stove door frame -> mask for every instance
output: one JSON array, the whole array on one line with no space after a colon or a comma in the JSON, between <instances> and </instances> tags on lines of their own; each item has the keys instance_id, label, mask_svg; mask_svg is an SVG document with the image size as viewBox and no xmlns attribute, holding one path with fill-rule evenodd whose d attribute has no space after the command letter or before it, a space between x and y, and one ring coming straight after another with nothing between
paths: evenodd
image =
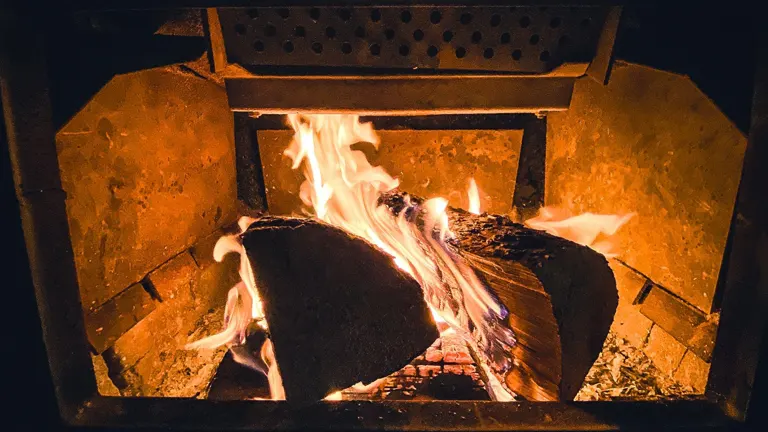
<instances>
[{"instance_id":1,"label":"stove door frame","mask_svg":"<svg viewBox=\"0 0 768 432\"><path fill-rule=\"evenodd\" d=\"M0 80L7 136L33 284L60 416L67 425L107 427L167 427L182 429L294 429L298 428L444 430L558 429L605 430L624 426L716 428L743 421L753 392L764 389L753 388L768 311L768 281L759 268L768 268L768 207L765 203L762 190L768 179L768 93L768 49L761 52L755 82L752 121L740 188L719 283L723 289L723 310L705 399L669 402L515 403L479 402L351 402L323 403L298 410L283 402L190 400L186 399L105 397L98 395L86 337L65 208L65 194L61 187L50 104L43 34L30 32L30 19L4 10L0 17L3 45ZM759 46L768 47L766 35L762 33Z\"/></svg>"}]
</instances>

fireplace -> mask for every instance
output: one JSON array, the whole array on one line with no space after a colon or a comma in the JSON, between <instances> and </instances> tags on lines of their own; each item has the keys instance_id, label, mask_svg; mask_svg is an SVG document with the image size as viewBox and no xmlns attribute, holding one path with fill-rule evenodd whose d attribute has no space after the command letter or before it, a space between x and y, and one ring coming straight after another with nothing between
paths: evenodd
<instances>
[{"instance_id":1,"label":"fireplace","mask_svg":"<svg viewBox=\"0 0 768 432\"><path fill-rule=\"evenodd\" d=\"M341 5L337 6L258 4L203 9L143 10L88 8L64 11L47 33L7 40L3 61L3 103L12 165L38 305L60 413L74 425L207 427L416 429L611 428L663 420L670 425L716 426L745 420L763 328L759 263L766 214L756 203L761 179L762 81L756 82L751 126L742 108L697 77L620 54L619 43L643 15L631 8L592 6ZM380 303L343 323L379 331L371 317L418 308L400 327L388 320L376 347L332 341L349 328L320 327L323 320L278 319L275 305L294 295L294 309L306 312L365 303L337 295L338 289L302 292L301 270L278 273L279 264L301 256L319 266L345 266L343 257L363 261L372 274L399 274L423 289L416 300L364 286ZM281 245L298 229L322 231L304 255ZM7 12L7 36L25 33L31 16L23 11ZM354 247L337 239L349 233L374 251L369 261ZM306 342L311 326L330 341L326 351ZM455 284L465 306L448 307L454 291L427 288ZM328 365L363 363L353 379ZM320 397L296 384L299 378L317 385ZM333 352L364 352L370 356L333 358ZM428 280L430 265L438 267L439 282ZM280 339L295 324L300 338ZM400 231L387 231L386 221L401 221ZM301 306L301 293L318 304ZM472 300L485 308L472 315ZM368 201L358 190L378 193ZM423 249L404 246L415 238ZM302 348L288 357L289 344Z\"/></svg>"}]
</instances>

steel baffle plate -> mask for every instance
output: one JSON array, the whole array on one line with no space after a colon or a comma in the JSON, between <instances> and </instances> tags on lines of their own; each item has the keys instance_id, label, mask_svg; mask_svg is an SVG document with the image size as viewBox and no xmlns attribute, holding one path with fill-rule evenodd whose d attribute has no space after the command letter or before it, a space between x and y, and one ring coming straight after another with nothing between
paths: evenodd
<instances>
[{"instance_id":1,"label":"steel baffle plate","mask_svg":"<svg viewBox=\"0 0 768 432\"><path fill-rule=\"evenodd\" d=\"M350 8L302 7L222 8L219 13L228 61L247 67L281 66L378 68L411 70L415 69L533 73L545 73L564 63L590 61L594 55L601 30L607 14L607 8L592 6L568 7L515 7L497 6L481 7L405 6L401 7L358 7Z\"/></svg>"}]
</instances>

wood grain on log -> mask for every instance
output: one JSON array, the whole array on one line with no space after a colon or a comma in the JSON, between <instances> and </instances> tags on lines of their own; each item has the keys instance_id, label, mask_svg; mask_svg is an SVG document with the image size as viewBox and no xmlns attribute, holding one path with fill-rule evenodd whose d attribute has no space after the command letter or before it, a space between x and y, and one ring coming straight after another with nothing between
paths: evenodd
<instances>
[{"instance_id":1,"label":"wood grain on log","mask_svg":"<svg viewBox=\"0 0 768 432\"><path fill-rule=\"evenodd\" d=\"M472 266L479 275L488 281L488 285L510 312L508 322L518 341L513 353L519 364L505 379L509 387L530 400L572 400L580 388L587 373L599 354L612 323L618 302L618 295L613 274L604 256L589 248L564 239L514 223L507 216L489 215L473 215L462 210L450 209L449 222L461 251L485 258L484 262L469 258Z\"/></svg>"},{"instance_id":2,"label":"wood grain on log","mask_svg":"<svg viewBox=\"0 0 768 432\"><path fill-rule=\"evenodd\" d=\"M508 388L525 399L541 401L572 400L580 388L587 373L599 354L606 338L618 304L618 294L613 273L604 257L592 249L558 237L514 223L509 217L489 214L477 215L458 209L447 207L450 228L456 237L450 243L509 312L506 323L514 333L517 342L509 353L515 359L514 365L504 378ZM396 214L405 209L410 220L418 224L420 198L410 196L410 201L417 204L408 210L402 193L390 193L380 200Z\"/></svg>"}]
</instances>

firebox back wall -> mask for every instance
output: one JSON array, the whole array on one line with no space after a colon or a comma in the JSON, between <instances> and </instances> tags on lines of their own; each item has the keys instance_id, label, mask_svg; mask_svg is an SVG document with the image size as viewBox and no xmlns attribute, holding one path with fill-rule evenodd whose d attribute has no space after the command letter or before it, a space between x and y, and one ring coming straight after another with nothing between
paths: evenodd
<instances>
[{"instance_id":1,"label":"firebox back wall","mask_svg":"<svg viewBox=\"0 0 768 432\"><path fill-rule=\"evenodd\" d=\"M399 179L401 189L415 195L425 197L443 196L449 199L452 205L467 208L468 202L467 194L468 180L474 177L480 187L481 200L485 211L503 213L508 212L514 188L522 137L522 130L463 130L459 131L441 130L385 130L377 132L382 141L378 151L370 144L355 145L373 165L380 165L391 175ZM304 178L302 169L290 170L291 160L282 154L292 140L293 132L285 130L258 131L258 137L269 209L272 214L289 214L301 212L302 204L299 198L299 187Z\"/></svg>"},{"instance_id":2,"label":"firebox back wall","mask_svg":"<svg viewBox=\"0 0 768 432\"><path fill-rule=\"evenodd\" d=\"M567 111L549 113L548 119L545 205L568 208L575 214L589 212L610 214L636 212L637 216L618 232L619 258L705 313L710 311L734 203L746 141L745 137L687 77L637 65L617 61L607 87L586 77L577 81L571 105ZM363 146L369 160L400 179L403 190L425 197L444 196L455 206L467 208L466 188L468 177L475 177L481 190L482 210L509 214L515 183L522 131L379 131L382 143L379 151ZM279 214L300 212L299 188L302 178L301 170L291 171L289 159L281 154L292 138L291 131L260 131L258 135L270 211Z\"/></svg>"}]
</instances>

